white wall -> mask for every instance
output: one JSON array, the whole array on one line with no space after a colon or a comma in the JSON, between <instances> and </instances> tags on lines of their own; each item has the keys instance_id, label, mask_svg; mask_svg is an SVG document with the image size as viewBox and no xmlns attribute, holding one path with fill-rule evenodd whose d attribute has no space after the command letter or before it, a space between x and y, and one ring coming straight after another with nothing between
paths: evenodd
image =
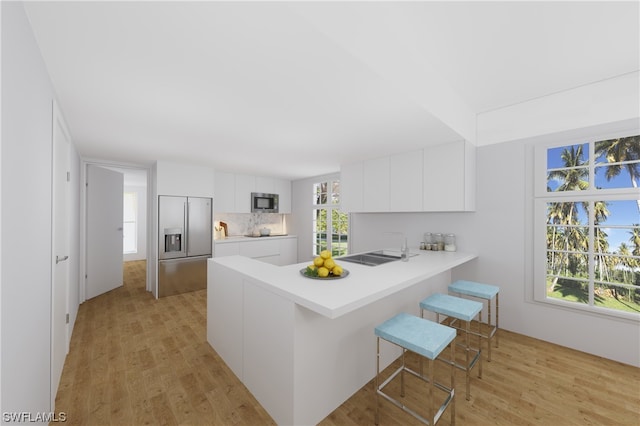
<instances>
[{"instance_id":1,"label":"white wall","mask_svg":"<svg viewBox=\"0 0 640 426\"><path fill-rule=\"evenodd\" d=\"M456 233L458 249L479 253L479 259L454 271L453 279L467 278L501 286L500 324L502 328L628 364L640 366L640 323L603 317L533 302L532 235L533 178L532 154L534 145L552 140L568 140L640 127L640 71L478 115L477 142L477 200L476 213L352 214L350 248L353 253L394 244L382 231L388 230L405 232L411 245L416 247L425 231Z\"/></svg>"},{"instance_id":2,"label":"white wall","mask_svg":"<svg viewBox=\"0 0 640 426\"><path fill-rule=\"evenodd\" d=\"M613 319L563 309L532 301L532 236L531 217L533 189L532 182L532 141L489 145L478 148L477 212L460 213L366 214L353 214L351 233L354 252L387 246L390 237L382 235L382 230L393 230L407 233L410 245L417 246L425 231L456 233L458 250L479 253L478 259L455 270L451 278L476 280L500 286L500 326L505 329L628 364L640 366L640 323ZM557 138L569 137L564 133Z\"/></svg>"},{"instance_id":3,"label":"white wall","mask_svg":"<svg viewBox=\"0 0 640 426\"><path fill-rule=\"evenodd\" d=\"M51 232L52 103L55 94L21 2L1 2L2 14L2 98L1 219L2 289L1 312L1 391L0 412L49 412L52 408L50 390L51 271L52 267ZM73 283L68 300L77 300L77 261L70 263L70 278ZM77 259L79 234L77 229L71 229L71 254ZM78 179L79 160L72 146L71 166L73 175ZM72 216L77 219L78 193L72 189ZM75 319L76 305L70 312ZM72 182L76 188L79 181Z\"/></svg>"},{"instance_id":4,"label":"white wall","mask_svg":"<svg viewBox=\"0 0 640 426\"><path fill-rule=\"evenodd\" d=\"M81 271L80 261L81 257L80 252L80 226L81 220L80 216L81 208L80 204L82 187L81 160L72 142L70 149L71 150L70 167L70 188L71 208L69 214L71 215L69 224L71 224L70 231L69 283L68 306L70 319L68 340L70 341L72 333L75 323L80 303L80 287L84 282L81 278L80 269Z\"/></svg>"},{"instance_id":5,"label":"white wall","mask_svg":"<svg viewBox=\"0 0 640 426\"><path fill-rule=\"evenodd\" d=\"M213 168L186 164L163 161L156 162L157 183L157 195L193 196L196 197L213 197L214 193L214 183L215 173Z\"/></svg>"}]
</instances>

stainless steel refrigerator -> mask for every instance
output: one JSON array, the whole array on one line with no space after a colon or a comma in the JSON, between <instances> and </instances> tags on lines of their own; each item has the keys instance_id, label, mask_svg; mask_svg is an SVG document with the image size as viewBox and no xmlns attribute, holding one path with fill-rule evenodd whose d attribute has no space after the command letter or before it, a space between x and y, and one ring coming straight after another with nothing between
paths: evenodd
<instances>
[{"instance_id":1,"label":"stainless steel refrigerator","mask_svg":"<svg viewBox=\"0 0 640 426\"><path fill-rule=\"evenodd\" d=\"M199 197L159 196L158 205L159 242L158 291L158 297L173 295L206 288L207 280L207 259L211 257L212 251L212 199Z\"/></svg>"}]
</instances>

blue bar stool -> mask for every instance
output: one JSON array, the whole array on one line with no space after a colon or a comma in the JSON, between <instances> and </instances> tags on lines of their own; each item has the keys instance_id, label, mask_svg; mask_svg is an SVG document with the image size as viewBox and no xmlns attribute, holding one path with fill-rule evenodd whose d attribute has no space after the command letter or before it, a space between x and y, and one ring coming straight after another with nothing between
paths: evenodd
<instances>
[{"instance_id":1,"label":"blue bar stool","mask_svg":"<svg viewBox=\"0 0 640 426\"><path fill-rule=\"evenodd\" d=\"M497 348L499 343L497 331L499 327L499 295L500 287L471 281L459 280L449 285L448 289L450 293L454 293L460 295L464 295L486 300L488 312L486 324L488 328L488 332L481 335L488 341L488 361L491 361L491 341L495 336L495 347ZM491 305L492 300L495 300L495 324L492 324Z\"/></svg>"},{"instance_id":2,"label":"blue bar stool","mask_svg":"<svg viewBox=\"0 0 640 426\"><path fill-rule=\"evenodd\" d=\"M450 360L456 367L466 372L466 399L470 401L470 371L477 363L478 367L478 377L482 378L482 362L481 339L480 328L477 333L471 330L470 323L478 315L478 327L480 327L481 316L480 314L483 307L482 303L448 295L436 293L426 298L420 302L421 316L424 317L424 310L436 313L436 322L440 324L440 315L444 315L449 318L447 325L455 328L464 332L464 343L460 344L465 350L466 360L464 365L460 364L454 358ZM478 338L478 345L476 349L470 346L470 334L476 335ZM457 319L464 322L464 327L460 327L456 326Z\"/></svg>"},{"instance_id":3,"label":"blue bar stool","mask_svg":"<svg viewBox=\"0 0 640 426\"><path fill-rule=\"evenodd\" d=\"M374 383L376 392L375 425L379 424L379 395L426 424L435 425L450 404L451 425L455 425L455 368L451 363L451 373L450 386L446 387L435 381L434 362L446 347L450 346L451 358L455 359L455 344L456 330L440 324L405 313L400 313L375 328L375 334L377 338L377 369ZM401 374L401 389L400 396L404 397L404 372L406 372L432 385L428 386L427 414L428 419L422 416L396 399L384 392L384 388L399 374ZM385 340L402 348L402 365L386 379L383 383L379 385L380 368L380 339ZM408 368L405 363L405 351L410 351L428 359L428 376L426 377ZM434 387L446 393L444 401L436 411L434 404Z\"/></svg>"}]
</instances>

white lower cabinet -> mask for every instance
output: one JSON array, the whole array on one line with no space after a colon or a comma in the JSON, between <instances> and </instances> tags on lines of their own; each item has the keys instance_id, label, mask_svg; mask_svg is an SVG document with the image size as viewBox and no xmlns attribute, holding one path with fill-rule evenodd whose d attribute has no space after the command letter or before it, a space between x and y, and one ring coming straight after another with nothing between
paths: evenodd
<instances>
[{"instance_id":1,"label":"white lower cabinet","mask_svg":"<svg viewBox=\"0 0 640 426\"><path fill-rule=\"evenodd\" d=\"M219 257L237 255L245 256L268 263L281 266L297 263L297 237L293 236L285 237L273 237L257 239L253 239L249 238L236 241L216 241L215 246L215 257Z\"/></svg>"},{"instance_id":2,"label":"white lower cabinet","mask_svg":"<svg viewBox=\"0 0 640 426\"><path fill-rule=\"evenodd\" d=\"M226 256L239 255L239 243L221 243L215 242L214 257L221 257Z\"/></svg>"},{"instance_id":3,"label":"white lower cabinet","mask_svg":"<svg viewBox=\"0 0 640 426\"><path fill-rule=\"evenodd\" d=\"M280 265L287 265L294 264L298 263L297 256L297 250L298 252L297 243L297 238L284 238L278 240L280 246L279 259Z\"/></svg>"}]
</instances>

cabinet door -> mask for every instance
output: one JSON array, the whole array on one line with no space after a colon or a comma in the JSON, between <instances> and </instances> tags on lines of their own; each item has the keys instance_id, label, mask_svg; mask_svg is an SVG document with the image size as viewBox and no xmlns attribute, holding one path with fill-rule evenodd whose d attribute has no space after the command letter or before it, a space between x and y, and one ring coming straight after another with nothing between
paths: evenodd
<instances>
[{"instance_id":1,"label":"cabinet door","mask_svg":"<svg viewBox=\"0 0 640 426\"><path fill-rule=\"evenodd\" d=\"M279 213L286 214L291 214L291 194L292 192L291 181L283 179L274 179L274 192L279 195Z\"/></svg>"},{"instance_id":2,"label":"cabinet door","mask_svg":"<svg viewBox=\"0 0 640 426\"><path fill-rule=\"evenodd\" d=\"M369 212L388 212L390 208L389 201L389 156L380 158L364 161L363 166L363 180L364 184L363 197L363 203L364 211Z\"/></svg>"},{"instance_id":3,"label":"cabinet door","mask_svg":"<svg viewBox=\"0 0 640 426\"><path fill-rule=\"evenodd\" d=\"M270 256L279 256L279 242L275 239L264 239L266 240L252 241L244 242L240 243L239 252L240 255L253 258L258 258Z\"/></svg>"},{"instance_id":4,"label":"cabinet door","mask_svg":"<svg viewBox=\"0 0 640 426\"><path fill-rule=\"evenodd\" d=\"M422 211L423 207L423 150L417 150L398 154L390 155L389 166L390 188L389 187L390 210L394 212L413 212Z\"/></svg>"},{"instance_id":5,"label":"cabinet door","mask_svg":"<svg viewBox=\"0 0 640 426\"><path fill-rule=\"evenodd\" d=\"M277 193L275 190L275 182L274 178L257 176L255 178L255 192L264 193Z\"/></svg>"},{"instance_id":6,"label":"cabinet door","mask_svg":"<svg viewBox=\"0 0 640 426\"><path fill-rule=\"evenodd\" d=\"M363 193L364 189L363 182L363 162L358 162L349 164L341 165L340 170L340 196L341 210L348 212L359 212L363 211Z\"/></svg>"},{"instance_id":7,"label":"cabinet door","mask_svg":"<svg viewBox=\"0 0 640 426\"><path fill-rule=\"evenodd\" d=\"M251 193L255 192L255 176L250 175L235 174L235 213L251 213Z\"/></svg>"},{"instance_id":8,"label":"cabinet door","mask_svg":"<svg viewBox=\"0 0 640 426\"><path fill-rule=\"evenodd\" d=\"M239 243L222 243L216 242L214 245L214 257L219 257L237 255L239 254Z\"/></svg>"},{"instance_id":9,"label":"cabinet door","mask_svg":"<svg viewBox=\"0 0 640 426\"><path fill-rule=\"evenodd\" d=\"M281 266L293 264L297 263L297 238L284 238L279 240L280 248L280 254L279 265Z\"/></svg>"},{"instance_id":10,"label":"cabinet door","mask_svg":"<svg viewBox=\"0 0 640 426\"><path fill-rule=\"evenodd\" d=\"M244 299L244 289L242 275L233 270L220 265L212 265L209 261L207 279L208 283L207 298L207 340L214 347L220 356L234 373L241 379L243 378L243 359L244 345L243 341L244 319L243 303Z\"/></svg>"},{"instance_id":11,"label":"cabinet door","mask_svg":"<svg viewBox=\"0 0 640 426\"><path fill-rule=\"evenodd\" d=\"M215 176L214 209L215 213L231 213L235 212L235 176L233 173L219 172L215 172Z\"/></svg>"},{"instance_id":12,"label":"cabinet door","mask_svg":"<svg viewBox=\"0 0 640 426\"><path fill-rule=\"evenodd\" d=\"M468 211L474 209L475 161L475 149L470 143L462 141L429 147L424 149L424 183L423 204L425 211Z\"/></svg>"}]
</instances>

